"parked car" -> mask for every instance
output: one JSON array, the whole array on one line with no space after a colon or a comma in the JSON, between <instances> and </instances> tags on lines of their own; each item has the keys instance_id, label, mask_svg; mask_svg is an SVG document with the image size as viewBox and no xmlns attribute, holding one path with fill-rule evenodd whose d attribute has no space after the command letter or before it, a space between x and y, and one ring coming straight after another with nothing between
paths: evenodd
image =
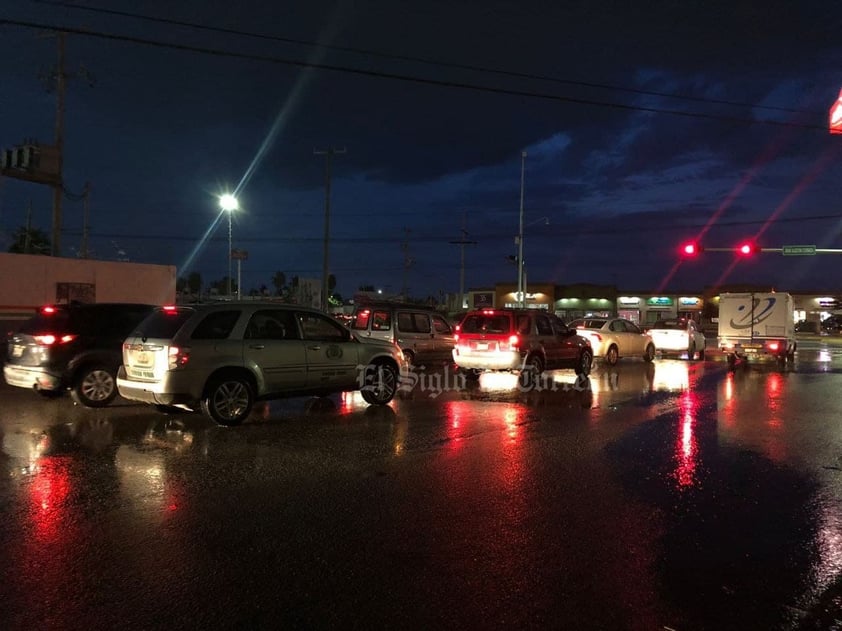
<instances>
[{"instance_id":1,"label":"parked car","mask_svg":"<svg viewBox=\"0 0 842 631\"><path fill-rule=\"evenodd\" d=\"M105 407L118 395L115 380L122 358L122 343L126 336L148 315L155 309L154 305L122 303L95 303L91 304L51 305L42 307L37 314L22 324L16 333L9 337L6 362L4 366L4 379L9 385L32 389L47 397L63 395L69 388L74 401L88 407Z\"/></svg>"},{"instance_id":2,"label":"parked car","mask_svg":"<svg viewBox=\"0 0 842 631\"><path fill-rule=\"evenodd\" d=\"M795 324L795 333L801 333L820 334L822 330L821 326L821 322L814 320L801 320Z\"/></svg>"},{"instance_id":3,"label":"parked car","mask_svg":"<svg viewBox=\"0 0 842 631\"><path fill-rule=\"evenodd\" d=\"M842 328L842 315L834 314L829 316L821 322L821 331L826 334L838 334Z\"/></svg>"},{"instance_id":4,"label":"parked car","mask_svg":"<svg viewBox=\"0 0 842 631\"><path fill-rule=\"evenodd\" d=\"M385 340L395 343L400 347L409 364L422 364L430 362L449 362L454 343L453 328L442 314L433 309L401 303L375 303L366 305L361 305L356 308L350 327L357 335Z\"/></svg>"},{"instance_id":5,"label":"parked car","mask_svg":"<svg viewBox=\"0 0 842 631\"><path fill-rule=\"evenodd\" d=\"M237 425L247 418L257 400L313 395L322 396L343 391L360 390L364 400L370 404L386 404L395 396L405 361L399 347L388 341L360 338L334 319L314 309L283 304L236 302L185 306L167 306L156 309L128 336L123 345L123 364L116 379L119 392L124 398L164 406L178 406L200 410L220 425Z\"/></svg>"},{"instance_id":6,"label":"parked car","mask_svg":"<svg viewBox=\"0 0 842 631\"><path fill-rule=\"evenodd\" d=\"M706 339L694 320L689 318L669 318L656 321L649 329L648 333L656 347L656 351L660 352L662 356L687 354L687 360L693 360L698 356L698 360L705 360Z\"/></svg>"},{"instance_id":7,"label":"parked car","mask_svg":"<svg viewBox=\"0 0 842 631\"><path fill-rule=\"evenodd\" d=\"M571 368L579 375L589 375L594 355L590 343L557 317L548 313L527 309L487 309L468 312L458 327L452 357L456 367L475 379L484 371L518 371L521 385L528 386L546 369Z\"/></svg>"},{"instance_id":8,"label":"parked car","mask_svg":"<svg viewBox=\"0 0 842 631\"><path fill-rule=\"evenodd\" d=\"M580 318L570 322L569 326L576 328L579 335L586 336L590 340L595 358L601 358L609 365L615 365L621 357L641 356L647 362L653 361L655 356L655 346L648 334L632 321L622 318Z\"/></svg>"}]
</instances>

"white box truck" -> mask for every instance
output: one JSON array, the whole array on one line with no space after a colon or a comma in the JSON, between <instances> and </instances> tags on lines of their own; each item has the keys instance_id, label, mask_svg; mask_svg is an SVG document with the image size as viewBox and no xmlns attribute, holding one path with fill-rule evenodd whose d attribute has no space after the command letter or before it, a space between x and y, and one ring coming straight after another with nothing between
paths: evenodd
<instances>
[{"instance_id":1,"label":"white box truck","mask_svg":"<svg viewBox=\"0 0 842 631\"><path fill-rule=\"evenodd\" d=\"M745 361L751 358L772 358L782 362L793 360L796 349L793 303L792 295L785 293L775 292L767 293L753 292L749 293L724 293L719 296L718 346L732 366L738 361Z\"/></svg>"}]
</instances>

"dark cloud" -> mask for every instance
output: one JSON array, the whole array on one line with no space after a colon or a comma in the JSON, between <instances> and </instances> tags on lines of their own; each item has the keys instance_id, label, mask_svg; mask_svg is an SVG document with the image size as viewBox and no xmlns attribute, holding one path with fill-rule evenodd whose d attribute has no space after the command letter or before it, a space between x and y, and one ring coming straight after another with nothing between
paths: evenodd
<instances>
[{"instance_id":1,"label":"dark cloud","mask_svg":"<svg viewBox=\"0 0 842 631\"><path fill-rule=\"evenodd\" d=\"M526 150L524 200L530 276L561 282L602 281L642 287L658 284L675 262L677 243L712 222L705 239L728 244L760 229L769 244L792 240L834 243L839 237L834 215L840 180L839 139L826 133L827 110L842 84L841 17L831 2L533 2L401 2L367 1L225 4L216 2L84 3L98 11L26 1L0 11L0 18L55 24L119 36L115 39L70 35L67 43L66 185L73 192L92 182L92 238L101 253L112 252L114 240L136 260L177 264L215 278L225 273L225 229L209 230L218 214L214 196L241 185L242 213L234 219L234 238L251 252L243 277L251 286L265 283L274 270L315 277L321 275L325 158L314 150L346 149L332 161L332 266L346 295L361 283L408 284L421 295L457 289L460 249L451 243L465 227L478 243L468 249L467 284L485 287L515 275L506 257L513 252L520 208L521 151ZM10 146L29 136L51 143L56 105L37 77L55 62L54 41L37 37L38 29L1 25L7 53L0 61L0 145ZM6 235L23 223L24 207L33 199L37 224L49 226L50 192L36 185L6 180L0 191L0 228ZM732 276L809 282L821 259L789 261L764 257L758 264L737 266ZM710 257L707 265L685 263L667 280L691 287L718 279L722 258ZM82 211L68 201L64 226L68 247L79 239ZM125 38L169 42L169 47L148 46ZM155 21L116 15L114 11L142 13ZM192 22L209 28L192 28L172 21ZM83 68L96 76L88 87Z\"/></svg>"}]
</instances>

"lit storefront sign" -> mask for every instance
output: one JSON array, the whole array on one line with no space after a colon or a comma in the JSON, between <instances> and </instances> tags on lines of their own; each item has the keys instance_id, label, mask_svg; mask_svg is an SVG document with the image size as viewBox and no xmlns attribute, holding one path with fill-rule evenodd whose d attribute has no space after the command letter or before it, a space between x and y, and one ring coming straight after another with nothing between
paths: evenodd
<instances>
[{"instance_id":1,"label":"lit storefront sign","mask_svg":"<svg viewBox=\"0 0 842 631\"><path fill-rule=\"evenodd\" d=\"M673 299L669 297L665 297L651 297L647 299L646 304L653 307L669 307L673 305Z\"/></svg>"},{"instance_id":2,"label":"lit storefront sign","mask_svg":"<svg viewBox=\"0 0 842 631\"><path fill-rule=\"evenodd\" d=\"M472 295L473 301L473 305L475 308L484 307L489 307L493 306L493 293L476 293Z\"/></svg>"},{"instance_id":3,"label":"lit storefront sign","mask_svg":"<svg viewBox=\"0 0 842 631\"><path fill-rule=\"evenodd\" d=\"M618 298L618 303L623 306L640 306L640 297L632 297L622 296Z\"/></svg>"},{"instance_id":4,"label":"lit storefront sign","mask_svg":"<svg viewBox=\"0 0 842 631\"><path fill-rule=\"evenodd\" d=\"M696 297L679 297L679 305L686 308L699 308L702 306L702 302L700 298Z\"/></svg>"}]
</instances>

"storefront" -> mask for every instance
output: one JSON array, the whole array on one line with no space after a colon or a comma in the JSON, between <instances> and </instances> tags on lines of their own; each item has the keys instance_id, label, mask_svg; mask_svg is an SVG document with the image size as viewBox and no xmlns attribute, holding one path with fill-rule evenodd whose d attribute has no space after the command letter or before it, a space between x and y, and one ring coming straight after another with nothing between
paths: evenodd
<instances>
[{"instance_id":1,"label":"storefront","mask_svg":"<svg viewBox=\"0 0 842 631\"><path fill-rule=\"evenodd\" d=\"M668 296L651 296L645 299L645 310L641 324L645 326L650 326L659 320L672 317L676 317L677 313L676 308L676 302L675 298Z\"/></svg>"},{"instance_id":2,"label":"storefront","mask_svg":"<svg viewBox=\"0 0 842 631\"><path fill-rule=\"evenodd\" d=\"M618 317L627 319L637 324L641 324L641 305L642 299L638 296L619 296L617 299L617 313Z\"/></svg>"}]
</instances>

